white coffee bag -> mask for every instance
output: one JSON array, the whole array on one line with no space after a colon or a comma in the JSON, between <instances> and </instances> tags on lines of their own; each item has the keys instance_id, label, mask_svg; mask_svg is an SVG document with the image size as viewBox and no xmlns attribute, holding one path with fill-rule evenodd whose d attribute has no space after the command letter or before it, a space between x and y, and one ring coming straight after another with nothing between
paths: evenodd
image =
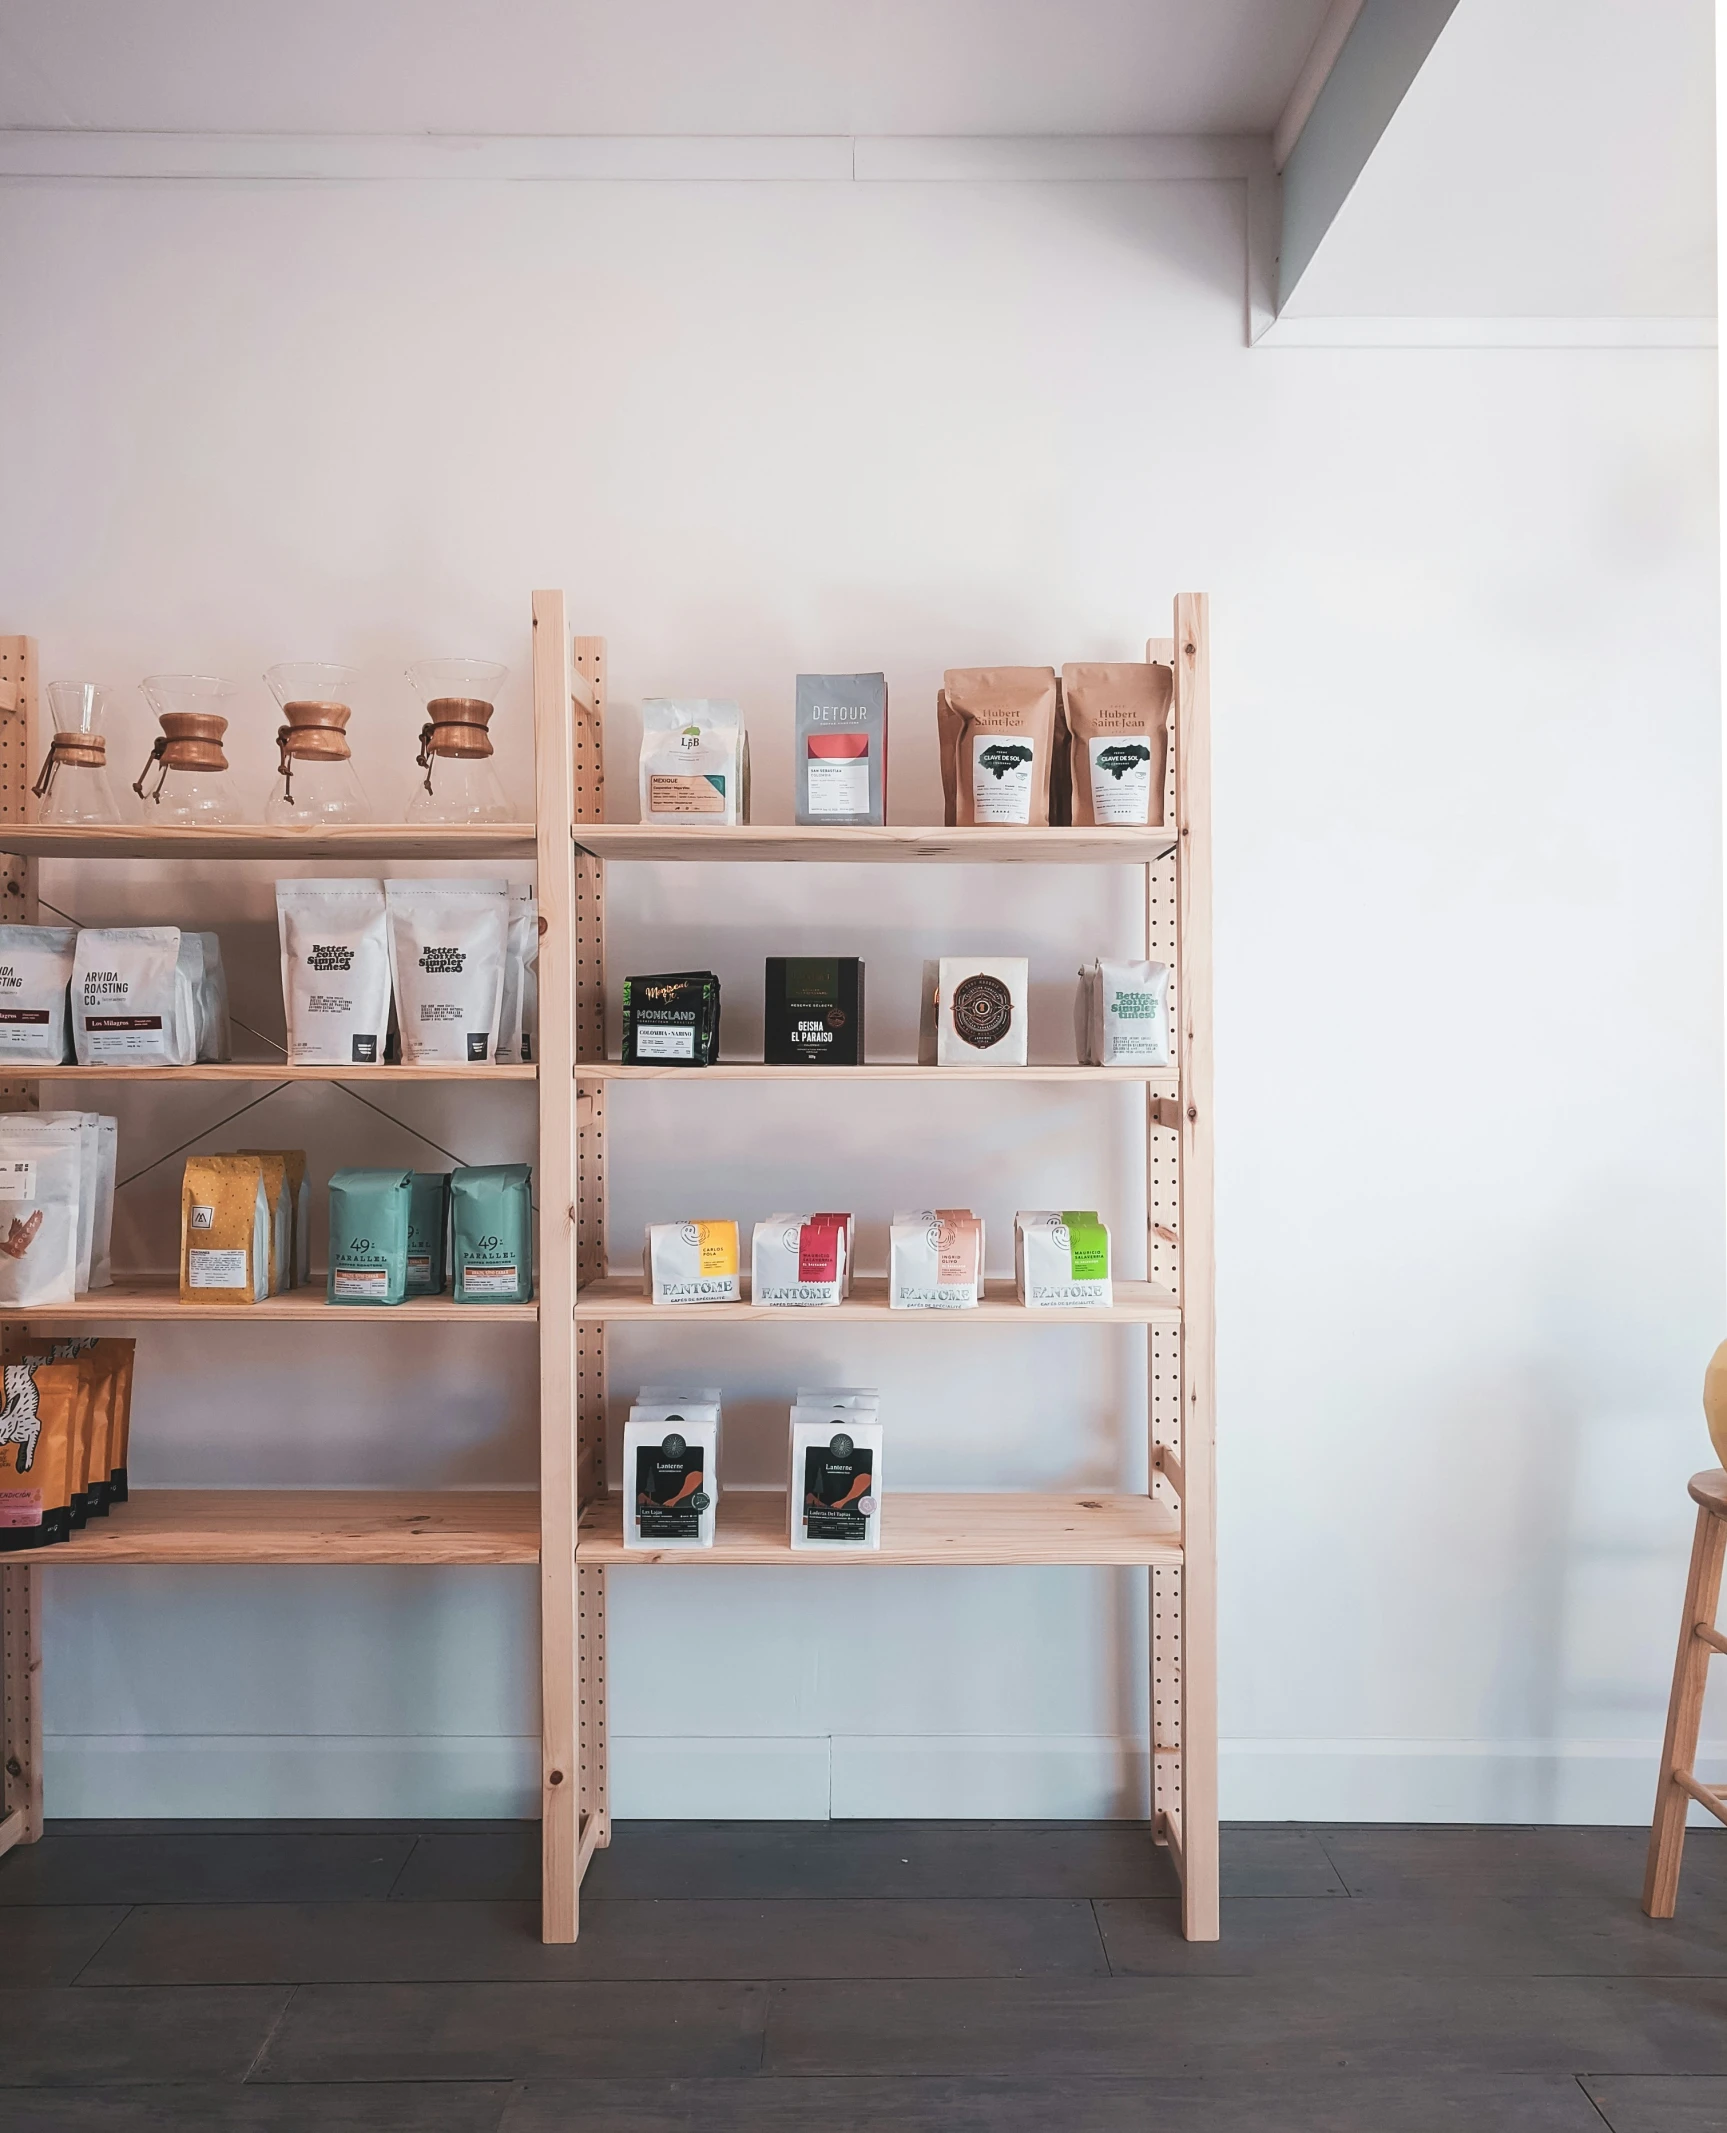
<instances>
[{"instance_id":1,"label":"white coffee bag","mask_svg":"<svg viewBox=\"0 0 1727 2133\"><path fill-rule=\"evenodd\" d=\"M69 1058L68 990L73 970L77 928L71 927L0 925L0 1071L27 1064L60 1064Z\"/></svg>"},{"instance_id":2,"label":"white coffee bag","mask_svg":"<svg viewBox=\"0 0 1727 2133\"><path fill-rule=\"evenodd\" d=\"M532 887L522 884L508 884L508 929L504 980L495 1057L499 1063L530 1064L534 1061L537 1026L539 930L537 902Z\"/></svg>"},{"instance_id":3,"label":"white coffee bag","mask_svg":"<svg viewBox=\"0 0 1727 2133\"><path fill-rule=\"evenodd\" d=\"M737 703L726 699L649 699L642 704L642 734L639 772L641 821L716 825L748 823L748 745Z\"/></svg>"},{"instance_id":4,"label":"white coffee bag","mask_svg":"<svg viewBox=\"0 0 1727 2133\"><path fill-rule=\"evenodd\" d=\"M228 987L219 937L213 932L203 932L197 936L203 947L203 993L200 1018L203 1032L198 1053L199 1061L226 1062L232 1059L231 1025Z\"/></svg>"},{"instance_id":5,"label":"white coffee bag","mask_svg":"<svg viewBox=\"0 0 1727 2133\"><path fill-rule=\"evenodd\" d=\"M82 1163L77 1125L34 1123L32 1131L17 1131L9 1118L0 1118L0 1305L20 1307L74 1302L77 1294Z\"/></svg>"},{"instance_id":6,"label":"white coffee bag","mask_svg":"<svg viewBox=\"0 0 1727 2133\"><path fill-rule=\"evenodd\" d=\"M640 1401L632 1407L624 1432L624 1546L649 1550L713 1546L716 1520L719 1422L718 1404Z\"/></svg>"},{"instance_id":7,"label":"white coffee bag","mask_svg":"<svg viewBox=\"0 0 1727 2133\"><path fill-rule=\"evenodd\" d=\"M486 1063L492 1057L499 1028L509 926L508 885L501 880L389 880L384 886L389 919L390 965L404 1064Z\"/></svg>"},{"instance_id":8,"label":"white coffee bag","mask_svg":"<svg viewBox=\"0 0 1727 2133\"><path fill-rule=\"evenodd\" d=\"M1081 970L1076 1032L1081 1063L1108 1066L1166 1066L1170 1061L1168 966L1159 962L1101 960Z\"/></svg>"},{"instance_id":9,"label":"white coffee bag","mask_svg":"<svg viewBox=\"0 0 1727 2133\"><path fill-rule=\"evenodd\" d=\"M1020 1303L1034 1309L1075 1309L1111 1305L1112 1295L1109 1231L1093 1210L1019 1211L1015 1219L1016 1286Z\"/></svg>"},{"instance_id":10,"label":"white coffee bag","mask_svg":"<svg viewBox=\"0 0 1727 2133\"><path fill-rule=\"evenodd\" d=\"M657 1304L696 1305L710 1303L734 1303L740 1300L738 1224L728 1220L692 1220L648 1226L644 1251L644 1278L651 1300Z\"/></svg>"},{"instance_id":11,"label":"white coffee bag","mask_svg":"<svg viewBox=\"0 0 1727 2133\"><path fill-rule=\"evenodd\" d=\"M182 961L180 928L81 928L76 939L71 993L76 1054L80 1065L193 1065L196 1058L196 1017L189 970Z\"/></svg>"},{"instance_id":12,"label":"white coffee bag","mask_svg":"<svg viewBox=\"0 0 1727 2133\"><path fill-rule=\"evenodd\" d=\"M98 1114L67 1110L40 1111L30 1119L15 1117L11 1122L15 1130L23 1130L32 1122L46 1127L71 1126L79 1133L80 1185L77 1292L82 1296L93 1286L93 1256L102 1180L102 1120ZM112 1207L112 1177L109 1181L109 1213Z\"/></svg>"},{"instance_id":13,"label":"white coffee bag","mask_svg":"<svg viewBox=\"0 0 1727 2133\"><path fill-rule=\"evenodd\" d=\"M891 1221L889 1245L889 1308L905 1310L954 1310L976 1308L982 1298L984 1274L984 1228L982 1220L968 1210L922 1210L896 1213Z\"/></svg>"},{"instance_id":14,"label":"white coffee bag","mask_svg":"<svg viewBox=\"0 0 1727 2133\"><path fill-rule=\"evenodd\" d=\"M791 1417L790 1544L794 1550L876 1550L881 1546L882 1428L875 1418L843 1408L816 1409L799 1402Z\"/></svg>"},{"instance_id":15,"label":"white coffee bag","mask_svg":"<svg viewBox=\"0 0 1727 2133\"><path fill-rule=\"evenodd\" d=\"M296 1064L372 1065L381 1062L387 1032L391 987L387 915L382 881L362 879L279 881L276 892L289 1062Z\"/></svg>"},{"instance_id":16,"label":"white coffee bag","mask_svg":"<svg viewBox=\"0 0 1727 2133\"><path fill-rule=\"evenodd\" d=\"M824 1218L802 1213L773 1214L755 1225L752 1246L752 1302L758 1306L793 1307L837 1306L843 1299L848 1231L831 1217Z\"/></svg>"}]
</instances>

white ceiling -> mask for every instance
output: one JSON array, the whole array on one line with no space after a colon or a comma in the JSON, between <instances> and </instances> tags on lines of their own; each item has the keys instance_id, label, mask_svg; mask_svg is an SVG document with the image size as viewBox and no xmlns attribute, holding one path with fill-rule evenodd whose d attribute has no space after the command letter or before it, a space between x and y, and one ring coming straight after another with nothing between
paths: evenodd
<instances>
[{"instance_id":1,"label":"white ceiling","mask_svg":"<svg viewBox=\"0 0 1727 2133\"><path fill-rule=\"evenodd\" d=\"M1270 133L1325 15L1329 0L486 0L31 0L0 0L0 127L134 131L578 134L863 134Z\"/></svg>"},{"instance_id":2,"label":"white ceiling","mask_svg":"<svg viewBox=\"0 0 1727 2133\"><path fill-rule=\"evenodd\" d=\"M1460 0L1285 309L1287 316L1702 317L1715 311L1713 0Z\"/></svg>"}]
</instances>

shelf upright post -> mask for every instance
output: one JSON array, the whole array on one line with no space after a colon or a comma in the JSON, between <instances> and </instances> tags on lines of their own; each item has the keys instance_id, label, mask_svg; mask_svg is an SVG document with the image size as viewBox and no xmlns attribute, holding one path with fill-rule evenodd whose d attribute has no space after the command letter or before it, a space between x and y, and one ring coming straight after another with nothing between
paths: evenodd
<instances>
[{"instance_id":1,"label":"shelf upright post","mask_svg":"<svg viewBox=\"0 0 1727 2133\"><path fill-rule=\"evenodd\" d=\"M1181 1859L1183 1932L1191 1940L1219 1938L1217 1614L1215 1483L1215 1308L1212 978L1211 785L1208 602L1203 594L1181 594L1175 608L1174 698L1180 1097L1179 1101L1180 1487L1183 1553L1180 1609Z\"/></svg>"},{"instance_id":2,"label":"shelf upright post","mask_svg":"<svg viewBox=\"0 0 1727 2133\"><path fill-rule=\"evenodd\" d=\"M604 862L584 851L577 855L575 874L575 1091L577 1128L576 1269L578 1284L600 1281L607 1272L606 1143L606 1082L582 1079L581 1063L606 1061ZM577 1567L577 1616L581 1809L584 1827L581 1865L610 1842L606 1660L606 1572L602 1566ZM571 825L604 821L603 742L607 689L605 640L578 636L572 651L578 680ZM583 1321L577 1328L576 1492L578 1525L583 1507L606 1496L607 1326L602 1322Z\"/></svg>"},{"instance_id":3,"label":"shelf upright post","mask_svg":"<svg viewBox=\"0 0 1727 2133\"><path fill-rule=\"evenodd\" d=\"M0 1710L0 1851L41 1838L43 1822L41 1662L41 1576L37 1569L20 1560L0 1567L0 1674L3 1678L3 1706ZM0 636L0 822L16 825L33 817L32 779L37 758L38 714L37 645L30 636ZM37 921L37 862L12 856L0 867L0 922L29 924ZM21 1080L0 1083L0 1111L19 1111L35 1107L34 1084Z\"/></svg>"},{"instance_id":4,"label":"shelf upright post","mask_svg":"<svg viewBox=\"0 0 1727 2133\"><path fill-rule=\"evenodd\" d=\"M562 592L535 592L532 601L538 907L541 927L539 970L539 1291L542 1938L547 1943L574 1941L577 1932L581 1844L577 1692L575 1532L576 1528L574 1298L576 1173L571 1086L575 1049L575 870L570 824L573 766L574 685Z\"/></svg>"}]
</instances>

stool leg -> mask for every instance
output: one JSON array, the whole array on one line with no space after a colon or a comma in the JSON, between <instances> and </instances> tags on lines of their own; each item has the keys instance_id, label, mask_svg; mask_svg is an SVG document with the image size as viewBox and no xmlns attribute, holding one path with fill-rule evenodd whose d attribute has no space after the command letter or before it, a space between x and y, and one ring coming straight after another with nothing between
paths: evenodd
<instances>
[{"instance_id":1,"label":"stool leg","mask_svg":"<svg viewBox=\"0 0 1727 2133\"><path fill-rule=\"evenodd\" d=\"M1694 1633L1699 1624L1714 1627L1727 1548L1727 1522L1700 1507L1691 1560L1660 1769L1643 1896L1643 1910L1654 1919L1674 1916L1689 1800L1674 1780L1674 1772L1693 1774L1711 1647Z\"/></svg>"}]
</instances>

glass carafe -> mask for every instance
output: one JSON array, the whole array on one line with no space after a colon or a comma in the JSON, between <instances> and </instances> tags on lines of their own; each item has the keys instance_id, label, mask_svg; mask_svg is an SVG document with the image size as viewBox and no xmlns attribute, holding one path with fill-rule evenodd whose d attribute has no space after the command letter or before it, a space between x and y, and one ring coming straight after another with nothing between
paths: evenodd
<instances>
[{"instance_id":1,"label":"glass carafe","mask_svg":"<svg viewBox=\"0 0 1727 2133\"><path fill-rule=\"evenodd\" d=\"M34 788L39 803L38 820L48 825L114 826L125 820L107 773L104 722L112 704L112 692L90 682L53 681L47 690L55 731Z\"/></svg>"},{"instance_id":2,"label":"glass carafe","mask_svg":"<svg viewBox=\"0 0 1727 2133\"><path fill-rule=\"evenodd\" d=\"M491 762L494 747L488 730L496 691L508 669L497 663L462 658L418 661L407 669L408 677L426 705L417 764L424 774L408 805L405 820L420 823L509 822L517 820Z\"/></svg>"},{"instance_id":3,"label":"glass carafe","mask_svg":"<svg viewBox=\"0 0 1727 2133\"><path fill-rule=\"evenodd\" d=\"M144 821L151 826L219 826L239 823L244 817L222 745L228 721L215 708L234 692L234 684L219 677L205 675L148 676L141 685L163 729L133 790L146 804ZM153 773L156 783L146 790Z\"/></svg>"},{"instance_id":4,"label":"glass carafe","mask_svg":"<svg viewBox=\"0 0 1727 2133\"><path fill-rule=\"evenodd\" d=\"M266 825L291 827L375 821L352 761L347 728L358 670L333 663L305 662L273 666L264 676L282 710L284 722L277 730L278 774L263 814Z\"/></svg>"}]
</instances>

